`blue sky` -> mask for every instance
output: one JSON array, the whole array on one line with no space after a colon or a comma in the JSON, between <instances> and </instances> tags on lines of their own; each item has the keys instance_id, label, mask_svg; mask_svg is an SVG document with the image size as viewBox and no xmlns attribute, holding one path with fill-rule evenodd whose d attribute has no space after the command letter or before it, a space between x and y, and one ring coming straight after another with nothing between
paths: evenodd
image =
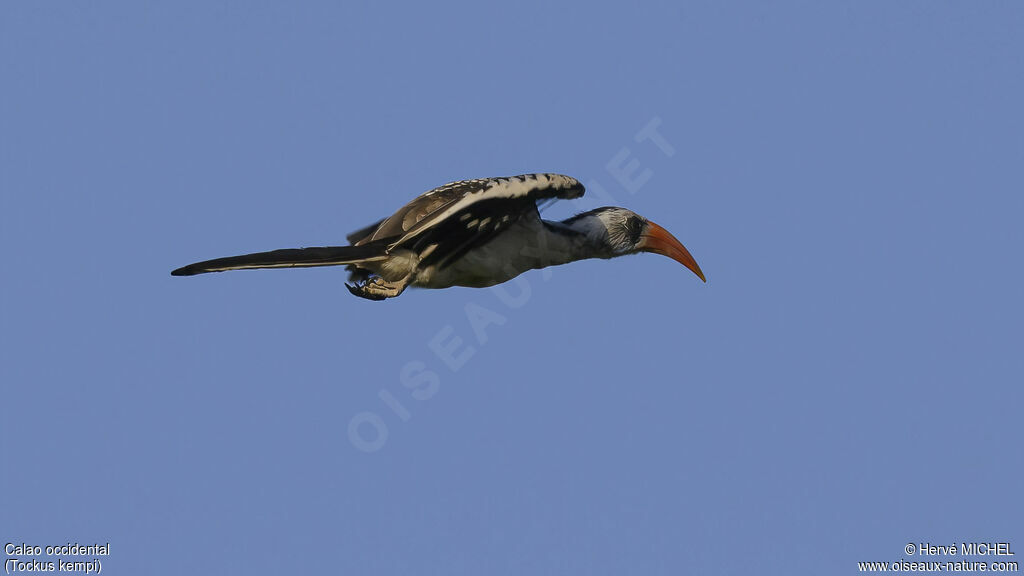
<instances>
[{"instance_id":1,"label":"blue sky","mask_svg":"<svg viewBox=\"0 0 1024 576\"><path fill-rule=\"evenodd\" d=\"M856 562L908 560L906 543L1005 542L1023 549L1021 478L1022 174L1024 162L1024 8L1015 3L708 2L544 3L6 3L0 9L0 239L6 249L0 304L0 374L3 386L0 540L38 545L110 542L103 568L113 574L244 573L445 574L731 574L856 573ZM646 255L534 271L498 289L413 290L390 302L368 302L348 295L342 269L274 270L172 279L170 269L196 260L281 247L333 244L430 188L452 180L543 171L569 173L589 186L584 203L551 207L549 218L608 203L621 204L665 226L686 244L709 278L706 285L669 258ZM632 162L647 182L629 191L614 169ZM635 136L653 122L666 147Z\"/></svg>"}]
</instances>

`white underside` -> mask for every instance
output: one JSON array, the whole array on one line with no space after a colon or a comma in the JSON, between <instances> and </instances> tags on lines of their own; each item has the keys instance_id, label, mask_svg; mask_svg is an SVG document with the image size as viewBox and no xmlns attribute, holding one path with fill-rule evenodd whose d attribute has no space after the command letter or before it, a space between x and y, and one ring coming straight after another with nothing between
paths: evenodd
<instances>
[{"instance_id":1,"label":"white underside","mask_svg":"<svg viewBox=\"0 0 1024 576\"><path fill-rule=\"evenodd\" d=\"M550 232L534 214L518 222L481 247L472 250L457 261L440 270L435 267L427 267L418 271L412 285L428 288L445 288L453 286L486 287L502 283L513 278L526 271L574 261L582 257L580 239Z\"/></svg>"}]
</instances>

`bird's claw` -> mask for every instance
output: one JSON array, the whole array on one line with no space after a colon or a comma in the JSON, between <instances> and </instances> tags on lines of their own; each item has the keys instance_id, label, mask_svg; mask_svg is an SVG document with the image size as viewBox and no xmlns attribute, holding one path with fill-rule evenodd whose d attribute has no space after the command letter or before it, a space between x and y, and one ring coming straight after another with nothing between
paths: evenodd
<instances>
[{"instance_id":1,"label":"bird's claw","mask_svg":"<svg viewBox=\"0 0 1024 576\"><path fill-rule=\"evenodd\" d=\"M374 276L368 279L364 282L360 284L353 284L345 283L346 288L354 295L363 298L371 300L378 301L397 296L401 293L404 286L398 286L391 284L379 277Z\"/></svg>"}]
</instances>

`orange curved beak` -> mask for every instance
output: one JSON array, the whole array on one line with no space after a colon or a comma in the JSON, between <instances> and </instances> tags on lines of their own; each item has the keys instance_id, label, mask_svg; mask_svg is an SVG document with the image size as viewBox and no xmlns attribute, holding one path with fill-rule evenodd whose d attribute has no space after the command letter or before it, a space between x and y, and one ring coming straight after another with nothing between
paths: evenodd
<instances>
[{"instance_id":1,"label":"orange curved beak","mask_svg":"<svg viewBox=\"0 0 1024 576\"><path fill-rule=\"evenodd\" d=\"M682 264L698 276L702 281L706 282L706 278L695 260L683 244L664 228L652 222L648 221L646 230L637 246L640 251L651 252L666 256Z\"/></svg>"}]
</instances>

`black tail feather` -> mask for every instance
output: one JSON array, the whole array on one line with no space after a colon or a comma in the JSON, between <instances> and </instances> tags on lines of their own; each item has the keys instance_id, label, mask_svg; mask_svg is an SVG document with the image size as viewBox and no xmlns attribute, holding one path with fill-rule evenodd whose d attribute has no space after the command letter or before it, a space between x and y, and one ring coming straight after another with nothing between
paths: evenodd
<instances>
[{"instance_id":1,"label":"black tail feather","mask_svg":"<svg viewBox=\"0 0 1024 576\"><path fill-rule=\"evenodd\" d=\"M218 272L230 270L272 268L305 267L344 265L384 259L387 257L385 244L369 244L362 246L343 246L313 247L294 249L284 249L215 259L191 264L177 269L170 273L174 276L187 276L211 272Z\"/></svg>"}]
</instances>

